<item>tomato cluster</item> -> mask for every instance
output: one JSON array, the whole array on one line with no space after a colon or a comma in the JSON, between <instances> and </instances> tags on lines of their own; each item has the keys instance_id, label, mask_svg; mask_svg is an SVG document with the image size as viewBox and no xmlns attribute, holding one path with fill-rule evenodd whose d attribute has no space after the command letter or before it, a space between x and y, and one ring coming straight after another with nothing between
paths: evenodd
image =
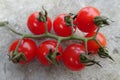
<instances>
[{"instance_id":1,"label":"tomato cluster","mask_svg":"<svg viewBox=\"0 0 120 80\"><path fill-rule=\"evenodd\" d=\"M34 34L30 36L26 35L28 36L23 35L23 37L24 38L15 40L10 46L9 51L9 58L15 63L25 64L31 61L36 57L39 61L40 63L44 65L49 66L52 64L56 64L60 61L63 61L64 65L69 69L75 71L77 71L83 69L86 65L90 65L97 64L101 66L99 63L89 58L89 53L93 55L102 52L101 57L106 57L104 54L107 54L107 57L112 58L104 51L104 50L106 46L106 40L105 36L101 33L97 31L102 26L107 24L106 19L99 17L101 16L99 11L95 7L91 7L90 6L80 9L80 10L76 15L72 14L65 14L65 13L58 15L54 20L52 25L52 21L50 18L47 14L46 10L44 8L45 12L44 13L42 12L35 12L30 15L27 21L27 25L29 30ZM69 40L72 39L77 39L77 40L81 39L82 41L82 43L75 43L71 44L64 49L62 47L60 43L64 40ZM30 39L31 38L35 38L33 39L40 38L44 38L42 37L46 37L55 38L53 39L46 40L42 42L37 46L34 40ZM84 38L79 38L74 35L74 33L76 30L76 28L85 33L87 33ZM50 33L51 29L53 29L54 30L55 34Z\"/></svg>"}]
</instances>

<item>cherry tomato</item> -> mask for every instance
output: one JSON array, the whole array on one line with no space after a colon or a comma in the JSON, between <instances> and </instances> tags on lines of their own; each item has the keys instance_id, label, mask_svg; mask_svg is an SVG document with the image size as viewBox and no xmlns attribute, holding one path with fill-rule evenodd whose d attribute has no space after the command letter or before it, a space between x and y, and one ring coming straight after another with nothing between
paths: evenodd
<instances>
[{"instance_id":1,"label":"cherry tomato","mask_svg":"<svg viewBox=\"0 0 120 80\"><path fill-rule=\"evenodd\" d=\"M97 41L92 40L88 41L88 45L87 43L88 47L88 51L94 53L94 54L97 53L97 52L100 47L96 42ZM101 33L99 31L96 37L96 38L103 47L106 47L106 43L107 43L105 36ZM88 33L85 37L88 37L86 38L91 37L95 35L95 32L90 32L92 33Z\"/></svg>"},{"instance_id":2,"label":"cherry tomato","mask_svg":"<svg viewBox=\"0 0 120 80\"><path fill-rule=\"evenodd\" d=\"M56 34L60 36L66 37L71 35L72 33L72 26L67 26L65 21L64 18L64 17L68 15L66 14L61 14L59 15L55 18L55 19L53 23L53 28Z\"/></svg>"},{"instance_id":3,"label":"cherry tomato","mask_svg":"<svg viewBox=\"0 0 120 80\"><path fill-rule=\"evenodd\" d=\"M77 17L75 21L76 26L80 29L78 30L81 30L83 32L87 32L87 33L95 31L97 28L97 27L94 22L94 18L97 16L100 16L100 12L98 11L99 10L94 7L87 6L89 7L85 7L80 10L77 15Z\"/></svg>"},{"instance_id":4,"label":"cherry tomato","mask_svg":"<svg viewBox=\"0 0 120 80\"><path fill-rule=\"evenodd\" d=\"M40 63L47 66L50 66L50 64L47 58L46 57L49 53L51 48L52 50L53 54L56 48L57 42L58 41L52 40L47 40L45 41L39 45L37 55L37 57ZM59 55L56 56L57 61L61 60L62 56L62 51L63 53L62 47L59 45L58 49Z\"/></svg>"},{"instance_id":5,"label":"cherry tomato","mask_svg":"<svg viewBox=\"0 0 120 80\"><path fill-rule=\"evenodd\" d=\"M45 27L44 22L42 22L37 19L39 16L39 12L34 12L36 13L31 14L28 19L27 24L28 28L33 34L38 35L46 33L45 32ZM52 27L52 22L50 18L48 17L47 16L47 20L46 24L47 23L48 30L50 33L50 31Z\"/></svg>"},{"instance_id":6,"label":"cherry tomato","mask_svg":"<svg viewBox=\"0 0 120 80\"><path fill-rule=\"evenodd\" d=\"M84 65L81 63L80 58L80 54L85 53L84 46L80 44L72 44L68 46L63 53L63 61L65 66L69 69L74 71L78 71L84 68Z\"/></svg>"},{"instance_id":7,"label":"cherry tomato","mask_svg":"<svg viewBox=\"0 0 120 80\"><path fill-rule=\"evenodd\" d=\"M36 52L37 48L36 44L33 40L26 38L24 38L20 44L19 48L18 49L18 54L21 53L23 53L26 59L25 61L21 59L19 62L21 64L25 64L33 60L36 56ZM13 50L14 52L16 48L19 41L19 39L18 39L14 41L13 42L10 46L9 49L9 53L13 52Z\"/></svg>"}]
</instances>

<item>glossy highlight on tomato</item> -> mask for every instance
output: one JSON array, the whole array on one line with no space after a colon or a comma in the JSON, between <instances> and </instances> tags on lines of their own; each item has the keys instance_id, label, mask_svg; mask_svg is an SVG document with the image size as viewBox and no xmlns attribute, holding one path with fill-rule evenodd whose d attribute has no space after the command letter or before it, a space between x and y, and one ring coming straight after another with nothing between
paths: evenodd
<instances>
[{"instance_id":1,"label":"glossy highlight on tomato","mask_svg":"<svg viewBox=\"0 0 120 80\"><path fill-rule=\"evenodd\" d=\"M64 18L64 17L68 15L66 14L61 14L57 16L54 20L53 24L53 28L56 34L60 36L67 37L71 35L72 33L72 26L67 26L65 21Z\"/></svg>"},{"instance_id":2,"label":"glossy highlight on tomato","mask_svg":"<svg viewBox=\"0 0 120 80\"><path fill-rule=\"evenodd\" d=\"M40 21L37 19L39 16L39 12L35 12L31 14L28 19L27 22L28 29L34 34L37 35L44 34L46 30L45 29L45 23ZM52 27L52 22L50 18L48 16L47 19L47 23L46 21L48 30L50 33L50 31Z\"/></svg>"},{"instance_id":3,"label":"glossy highlight on tomato","mask_svg":"<svg viewBox=\"0 0 120 80\"><path fill-rule=\"evenodd\" d=\"M100 16L100 14L99 10L94 7L88 6L83 8L78 12L77 17L75 21L75 24L79 29L80 30L83 32L86 32L87 33L95 31L97 28L97 27L94 22L94 18L98 16Z\"/></svg>"},{"instance_id":4,"label":"glossy highlight on tomato","mask_svg":"<svg viewBox=\"0 0 120 80\"><path fill-rule=\"evenodd\" d=\"M84 67L85 66L81 63L80 58L80 54L81 54L85 53L84 46L80 44L75 43L70 45L65 49L65 51L63 53L63 62L66 67L71 70L76 71L82 70Z\"/></svg>"},{"instance_id":5,"label":"glossy highlight on tomato","mask_svg":"<svg viewBox=\"0 0 120 80\"><path fill-rule=\"evenodd\" d=\"M88 51L93 53L95 54L99 51L97 50L101 47L95 42L97 41L91 40L90 41L89 40L87 44L88 46ZM96 37L96 38L103 47L106 47L107 42L105 36L101 33L99 31ZM88 37L86 38L91 37L95 35L95 32L90 32L92 33L88 33L85 37Z\"/></svg>"},{"instance_id":6,"label":"glossy highlight on tomato","mask_svg":"<svg viewBox=\"0 0 120 80\"><path fill-rule=\"evenodd\" d=\"M21 43L18 49L18 53L23 53L25 56L26 60L24 61L25 60L20 60L19 64L20 63L21 64L25 64L33 60L36 56L36 52L37 48L36 44L33 40L28 38L24 38ZM14 52L20 39L16 39L18 40L13 41L10 46L9 49L9 53L13 52L13 50Z\"/></svg>"},{"instance_id":7,"label":"glossy highlight on tomato","mask_svg":"<svg viewBox=\"0 0 120 80\"><path fill-rule=\"evenodd\" d=\"M54 54L55 48L56 50L57 41L53 40L47 40L43 42L39 45L37 52L38 50L37 55L37 57L40 63L46 66L50 66L50 63L46 57L49 53L49 52L51 48ZM63 51L62 47L59 45L58 49L59 55L56 56L57 61L61 60Z\"/></svg>"}]
</instances>

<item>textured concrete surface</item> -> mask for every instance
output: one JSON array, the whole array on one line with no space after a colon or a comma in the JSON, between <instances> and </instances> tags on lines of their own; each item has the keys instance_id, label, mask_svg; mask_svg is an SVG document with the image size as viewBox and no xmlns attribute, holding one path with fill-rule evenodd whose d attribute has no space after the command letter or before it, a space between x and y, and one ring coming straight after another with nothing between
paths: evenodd
<instances>
[{"instance_id":1,"label":"textured concrete surface","mask_svg":"<svg viewBox=\"0 0 120 80\"><path fill-rule=\"evenodd\" d=\"M26 25L26 21L28 17L32 12L41 10L41 6L44 5L47 10L51 18L54 19L56 15L57 15L64 12L67 13L71 12L75 12L75 13L81 8L88 5L97 7L101 12L101 14L106 16L110 18L116 22L112 23L111 24L111 25L107 27L102 29L101 32L105 34L106 37L108 42L107 41L108 45L107 46L110 52L110 54L115 60L115 62L113 62L107 59L101 59L97 57L96 56L97 60L101 61L101 63L103 66L103 68L101 68L95 65L90 67L88 67L81 71L75 72L69 70L64 67L63 64L56 66L46 67L42 65L36 60L26 65L21 65L17 64L17 65L12 63L8 61L8 55L7 57L8 49L8 45L15 39L19 37L19 36L16 35L3 28L0 28L0 80L120 80L120 31L120 1L118 0L0 0L0 21L6 20L7 19L10 23L11 27L20 32L25 32L29 33L29 32Z\"/></svg>"}]
</instances>

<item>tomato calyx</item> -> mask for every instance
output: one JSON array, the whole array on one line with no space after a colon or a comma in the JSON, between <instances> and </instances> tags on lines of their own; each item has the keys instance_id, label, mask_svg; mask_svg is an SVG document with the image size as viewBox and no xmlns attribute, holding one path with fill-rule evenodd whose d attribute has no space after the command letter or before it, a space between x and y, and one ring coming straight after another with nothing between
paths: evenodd
<instances>
[{"instance_id":1,"label":"tomato calyx","mask_svg":"<svg viewBox=\"0 0 120 80\"><path fill-rule=\"evenodd\" d=\"M108 54L108 50L105 48L99 48L98 51L98 55L102 58L108 58L112 60L113 61L115 60Z\"/></svg>"},{"instance_id":2,"label":"tomato calyx","mask_svg":"<svg viewBox=\"0 0 120 80\"><path fill-rule=\"evenodd\" d=\"M51 48L49 51L49 54L46 56L47 60L51 63L49 64L53 64L58 65L59 64L56 58L57 55L60 55L60 53L58 52L54 53ZM56 55L54 55L55 53Z\"/></svg>"},{"instance_id":3,"label":"tomato calyx","mask_svg":"<svg viewBox=\"0 0 120 80\"><path fill-rule=\"evenodd\" d=\"M96 64L101 67L103 66L99 64L99 62L88 58L88 57L82 54L80 56L80 61L86 66L90 66Z\"/></svg>"},{"instance_id":4,"label":"tomato calyx","mask_svg":"<svg viewBox=\"0 0 120 80\"><path fill-rule=\"evenodd\" d=\"M107 20L111 20L110 19L104 16L98 16L94 18L94 23L99 27L103 27L107 25L109 25L109 21Z\"/></svg>"},{"instance_id":5,"label":"tomato calyx","mask_svg":"<svg viewBox=\"0 0 120 80\"><path fill-rule=\"evenodd\" d=\"M73 23L74 18L75 20L75 16L72 16L75 14L69 13L68 15L64 17L64 20L67 26L73 26L74 24Z\"/></svg>"},{"instance_id":6,"label":"tomato calyx","mask_svg":"<svg viewBox=\"0 0 120 80\"><path fill-rule=\"evenodd\" d=\"M64 19L66 23L67 26L72 26L73 24L71 19L70 16L65 16Z\"/></svg>"},{"instance_id":7,"label":"tomato calyx","mask_svg":"<svg viewBox=\"0 0 120 80\"><path fill-rule=\"evenodd\" d=\"M42 7L43 11L39 12L39 16L37 18L38 21L40 21L40 22L46 22L47 21L47 11L44 9L44 7ZM43 12L44 11L44 12Z\"/></svg>"},{"instance_id":8,"label":"tomato calyx","mask_svg":"<svg viewBox=\"0 0 120 80\"><path fill-rule=\"evenodd\" d=\"M18 52L13 51L7 56L9 56L9 60L13 62L14 63L19 63L22 59L22 61L26 61L26 59L25 55L21 52L20 53Z\"/></svg>"}]
</instances>

